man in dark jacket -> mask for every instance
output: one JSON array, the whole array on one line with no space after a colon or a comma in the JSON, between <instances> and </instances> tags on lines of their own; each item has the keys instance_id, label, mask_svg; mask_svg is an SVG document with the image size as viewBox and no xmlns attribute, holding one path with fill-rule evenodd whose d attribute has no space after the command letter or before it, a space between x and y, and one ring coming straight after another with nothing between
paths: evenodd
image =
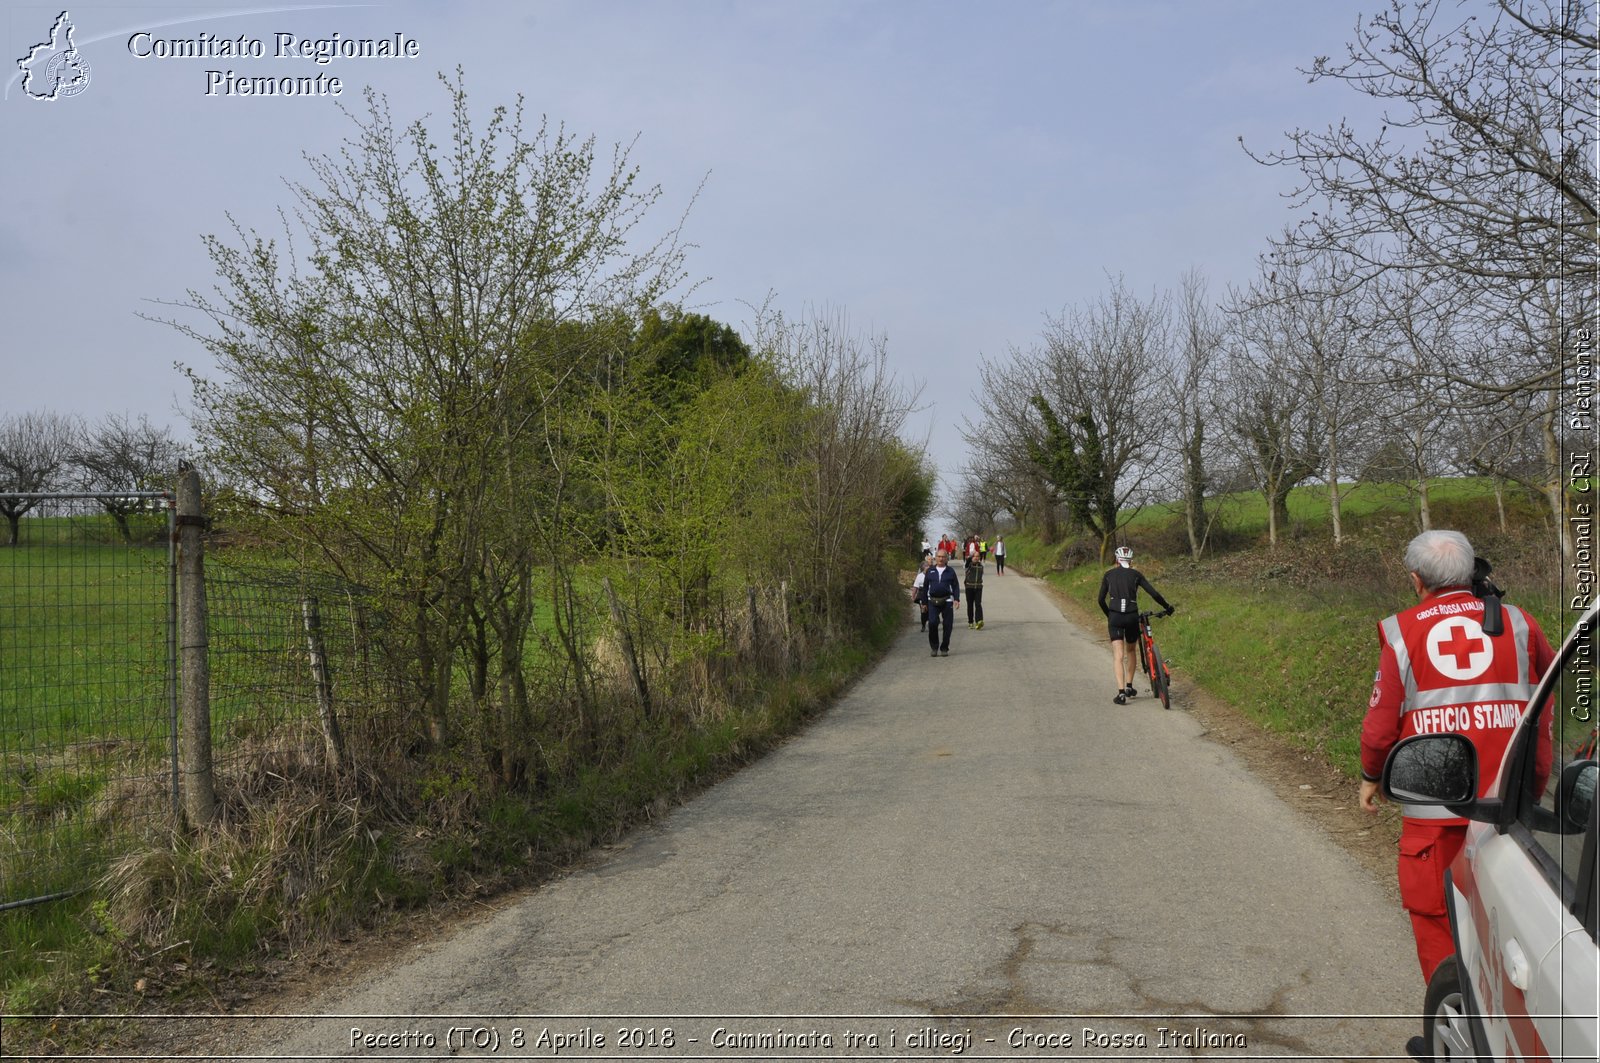
<instances>
[{"instance_id":1,"label":"man in dark jacket","mask_svg":"<svg viewBox=\"0 0 1600 1063\"><path fill-rule=\"evenodd\" d=\"M961 580L948 563L949 555L945 550L936 553L934 566L927 571L922 592L928 605L928 635L932 656L948 656L950 637L954 619L954 606L960 602Z\"/></svg>"},{"instance_id":2,"label":"man in dark jacket","mask_svg":"<svg viewBox=\"0 0 1600 1063\"><path fill-rule=\"evenodd\" d=\"M1129 546L1119 546L1114 553L1118 565L1105 573L1099 591L1098 604L1108 621L1117 692L1113 699L1116 704L1125 704L1136 692L1132 682L1137 670L1137 651L1135 646L1140 636L1138 618L1137 592L1142 587L1171 615L1173 608L1131 563L1133 552Z\"/></svg>"}]
</instances>

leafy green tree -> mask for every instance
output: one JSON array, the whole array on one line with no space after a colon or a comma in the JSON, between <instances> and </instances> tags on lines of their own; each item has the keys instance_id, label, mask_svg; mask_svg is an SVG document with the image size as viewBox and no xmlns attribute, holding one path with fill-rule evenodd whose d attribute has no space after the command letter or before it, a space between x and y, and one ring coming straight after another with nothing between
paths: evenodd
<instances>
[{"instance_id":1,"label":"leafy green tree","mask_svg":"<svg viewBox=\"0 0 1600 1063\"><path fill-rule=\"evenodd\" d=\"M1109 541L1118 525L1119 504L1114 482L1107 470L1105 450L1094 418L1089 413L1078 413L1063 422L1044 395L1036 395L1031 399L1043 423L1042 438L1027 438L1030 455L1060 493L1072 517L1099 536L1103 543Z\"/></svg>"},{"instance_id":2,"label":"leafy green tree","mask_svg":"<svg viewBox=\"0 0 1600 1063\"><path fill-rule=\"evenodd\" d=\"M683 311L676 307L645 309L639 325L633 351L634 366L647 383L650 396L663 406L674 407L712 386L725 375L740 371L750 361L750 349L736 330L705 315Z\"/></svg>"},{"instance_id":3,"label":"leafy green tree","mask_svg":"<svg viewBox=\"0 0 1600 1063\"><path fill-rule=\"evenodd\" d=\"M294 545L306 563L321 563L386 595L404 636L393 645L393 659L416 697L423 732L436 744L450 740L457 662L466 654L471 703L479 714L502 714L492 732L510 733L527 714L522 655L531 622L536 567L567 549L562 518L573 501L566 404L585 380L605 377L600 345L582 367L570 363L572 324L612 319L652 302L681 278L681 252L674 233L640 249L633 233L660 192L642 187L624 149L601 164L593 140L524 123L521 108L496 108L482 130L475 127L459 74L445 84L452 107L443 147L422 119L397 128L386 101L371 92L340 155L309 158L312 181L293 184L297 228L281 244L235 227L237 243L205 238L219 280L213 295L190 291L186 305L206 323L171 322L210 351L219 369L215 380L194 371L196 428L209 447L211 463L261 507L262 530Z\"/></svg>"}]
</instances>

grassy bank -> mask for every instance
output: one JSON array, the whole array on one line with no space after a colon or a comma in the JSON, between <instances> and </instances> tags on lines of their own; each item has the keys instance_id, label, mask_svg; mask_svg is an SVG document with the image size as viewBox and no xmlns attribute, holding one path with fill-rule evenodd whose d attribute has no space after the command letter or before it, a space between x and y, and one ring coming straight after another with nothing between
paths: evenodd
<instances>
[{"instance_id":1,"label":"grassy bank","mask_svg":"<svg viewBox=\"0 0 1600 1063\"><path fill-rule=\"evenodd\" d=\"M1227 549L1191 562L1180 523L1170 511L1153 508L1136 515L1126 531L1137 552L1135 563L1179 611L1156 622L1157 639L1180 682L1193 682L1234 705L1257 724L1354 777L1358 772L1359 731L1377 662L1376 625L1383 617L1413 602L1400 558L1416 529L1409 508L1415 497L1393 484L1350 490L1344 512L1350 536L1337 546L1330 541L1326 488L1297 490L1290 497L1290 513L1304 524L1301 535L1270 549L1259 540L1266 523L1264 507L1256 513L1258 524L1234 524ZM1556 644L1573 618L1562 611L1556 576L1560 563L1538 510L1524 499L1509 499L1510 534L1500 535L1491 484L1471 480L1442 483L1433 493L1436 526L1466 530L1481 554L1495 561L1495 577L1514 602L1530 611ZM1047 546L1026 529L1007 535L1008 563L1027 573L1045 577L1097 621L1096 597L1104 567L1088 544L1071 540ZM1223 502L1237 515L1251 513L1251 498L1243 496Z\"/></svg>"}]
</instances>

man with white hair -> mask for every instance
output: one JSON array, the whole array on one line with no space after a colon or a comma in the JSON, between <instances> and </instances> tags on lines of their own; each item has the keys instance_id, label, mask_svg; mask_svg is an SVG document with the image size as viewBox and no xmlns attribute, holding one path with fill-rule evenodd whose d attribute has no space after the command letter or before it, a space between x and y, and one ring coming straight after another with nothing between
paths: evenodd
<instances>
[{"instance_id":1,"label":"man with white hair","mask_svg":"<svg viewBox=\"0 0 1600 1063\"><path fill-rule=\"evenodd\" d=\"M1511 735L1539 681L1554 659L1553 648L1534 619L1516 605L1502 604L1504 622L1498 635L1484 632L1485 603L1472 590L1476 554L1461 532L1438 530L1416 535L1405 552L1405 566L1420 604L1384 619L1379 625L1380 660L1362 729L1360 805L1369 814L1378 812L1380 776L1391 748L1403 738L1422 733L1453 732L1467 736L1476 746L1483 797L1494 784ZM1467 821L1438 806L1406 805L1400 839L1398 875L1402 902L1411 918L1424 981L1454 950L1448 919L1444 875L1464 842ZM1552 763L1548 717L1534 760L1537 775L1547 777Z\"/></svg>"}]
</instances>

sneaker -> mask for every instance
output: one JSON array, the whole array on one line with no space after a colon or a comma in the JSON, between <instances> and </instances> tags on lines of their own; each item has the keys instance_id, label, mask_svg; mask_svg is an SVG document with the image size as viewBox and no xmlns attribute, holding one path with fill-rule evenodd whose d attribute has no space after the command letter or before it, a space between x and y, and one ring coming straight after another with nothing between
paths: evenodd
<instances>
[{"instance_id":1,"label":"sneaker","mask_svg":"<svg viewBox=\"0 0 1600 1063\"><path fill-rule=\"evenodd\" d=\"M1137 696L1137 691L1133 685L1130 684L1125 687L1123 692L1127 698L1132 698Z\"/></svg>"},{"instance_id":2,"label":"sneaker","mask_svg":"<svg viewBox=\"0 0 1600 1063\"><path fill-rule=\"evenodd\" d=\"M943 657L948 657L949 653L948 649L941 649L938 654Z\"/></svg>"},{"instance_id":3,"label":"sneaker","mask_svg":"<svg viewBox=\"0 0 1600 1063\"><path fill-rule=\"evenodd\" d=\"M1114 704L1123 705L1127 703L1127 697L1123 692L1119 691L1113 698Z\"/></svg>"},{"instance_id":4,"label":"sneaker","mask_svg":"<svg viewBox=\"0 0 1600 1063\"><path fill-rule=\"evenodd\" d=\"M938 652L936 649L931 651L930 656L936 657L938 656Z\"/></svg>"},{"instance_id":5,"label":"sneaker","mask_svg":"<svg viewBox=\"0 0 1600 1063\"><path fill-rule=\"evenodd\" d=\"M1409 1057L1420 1060L1432 1060L1432 1055L1428 1050L1427 1041L1421 1035L1414 1035L1407 1040L1405 1050Z\"/></svg>"},{"instance_id":6,"label":"sneaker","mask_svg":"<svg viewBox=\"0 0 1600 1063\"><path fill-rule=\"evenodd\" d=\"M979 630L983 629L984 623L982 620L976 622L975 627Z\"/></svg>"}]
</instances>

